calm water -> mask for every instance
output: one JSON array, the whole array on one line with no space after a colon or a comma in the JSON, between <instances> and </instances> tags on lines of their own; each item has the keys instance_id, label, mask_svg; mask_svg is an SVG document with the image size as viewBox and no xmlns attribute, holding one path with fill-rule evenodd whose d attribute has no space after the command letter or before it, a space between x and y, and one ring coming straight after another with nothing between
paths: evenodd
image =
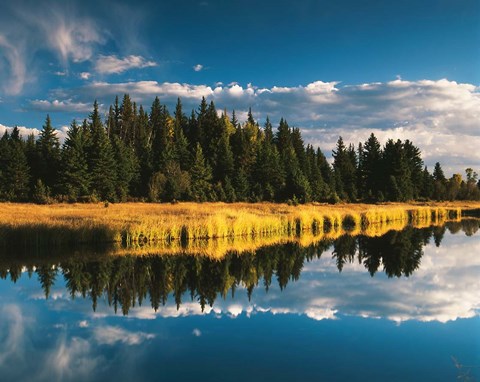
<instances>
[{"instance_id":1,"label":"calm water","mask_svg":"<svg viewBox=\"0 0 480 382\"><path fill-rule=\"evenodd\" d=\"M292 244L267 247L254 254L230 255L220 261L190 256L109 257L100 253L95 256L73 253L0 255L0 381L108 380L121 381L159 380L164 381L437 381L480 381L480 239L479 222L470 220L440 228L410 229L376 238L346 236L307 248Z\"/></svg>"}]
</instances>

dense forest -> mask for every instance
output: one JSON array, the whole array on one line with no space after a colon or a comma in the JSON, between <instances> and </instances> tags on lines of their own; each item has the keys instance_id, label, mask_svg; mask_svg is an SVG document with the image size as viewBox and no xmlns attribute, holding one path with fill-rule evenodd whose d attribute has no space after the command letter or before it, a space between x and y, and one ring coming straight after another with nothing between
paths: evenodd
<instances>
[{"instance_id":1,"label":"dense forest","mask_svg":"<svg viewBox=\"0 0 480 382\"><path fill-rule=\"evenodd\" d=\"M199 107L188 116L184 112L179 98L173 115L155 97L149 113L139 106L126 94L120 103L117 96L104 121L95 100L91 114L80 124L72 122L62 145L48 115L38 139L33 134L23 139L17 127L4 134L0 140L0 201L32 201L38 203L62 202L135 201L171 202L181 200L202 201L266 201L300 203L314 201L335 203L341 201L355 202L360 201L370 202L385 201L480 199L480 184L477 173L470 168L466 169L466 180L458 173L447 179L438 162L431 174L424 165L420 151L411 141L390 140L382 147L373 133L365 143L346 145L340 136L333 152L333 165L329 164L321 150L303 142L300 129L289 126L283 118L275 130L267 117L265 125L261 128L250 111L245 123L239 123L234 111L230 117L226 111L218 113L213 101L209 103L203 98Z\"/></svg>"}]
</instances>

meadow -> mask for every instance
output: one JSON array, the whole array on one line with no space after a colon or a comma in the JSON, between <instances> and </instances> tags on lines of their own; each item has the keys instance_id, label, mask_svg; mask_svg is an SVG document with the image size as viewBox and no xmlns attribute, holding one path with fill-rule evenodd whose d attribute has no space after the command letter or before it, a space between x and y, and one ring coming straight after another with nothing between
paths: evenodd
<instances>
[{"instance_id":1,"label":"meadow","mask_svg":"<svg viewBox=\"0 0 480 382\"><path fill-rule=\"evenodd\" d=\"M0 247L29 247L89 244L115 243L118 248L136 248L146 253L151 249L173 252L189 250L209 254L218 253L241 248L248 250L259 246L293 239L297 241L310 243L321 238L335 238L344 233L379 236L392 229L400 230L409 224L419 227L441 224L449 220L458 220L467 211L480 211L480 202L453 202L449 203L408 204L402 203L374 204L344 204L334 205L312 204L293 206L285 204L261 203L254 204L244 203L193 203L159 204L146 203L92 204L61 204L45 205L6 203L0 204Z\"/></svg>"}]
</instances>

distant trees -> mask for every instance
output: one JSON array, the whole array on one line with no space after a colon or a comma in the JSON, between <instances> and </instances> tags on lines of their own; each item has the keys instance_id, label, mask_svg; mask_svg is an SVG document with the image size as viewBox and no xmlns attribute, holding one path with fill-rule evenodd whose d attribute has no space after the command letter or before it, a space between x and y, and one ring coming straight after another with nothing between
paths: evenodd
<instances>
[{"instance_id":1,"label":"distant trees","mask_svg":"<svg viewBox=\"0 0 480 382\"><path fill-rule=\"evenodd\" d=\"M32 135L23 140L17 127L0 139L0 199L11 201L31 201L47 203L53 200L65 201L126 200L174 201L178 200L207 201L267 201L301 203L313 201L327 202L350 201L404 201L418 199L452 200L457 199L480 199L478 176L472 168L466 169L466 181L458 174L447 180L440 164L436 164L432 174L424 166L420 151L411 141L388 140L383 147L373 133L366 141L357 146L346 144L340 136L332 153L333 161L330 165L321 150L305 144L299 128L291 127L283 117L275 130L268 117L263 127L259 126L250 109L244 123L239 123L234 110L230 118L226 111L219 113L214 103L203 98L198 108L187 117L178 98L173 115L156 97L148 111L138 105L126 94L121 100L117 96L113 105L109 107L107 118L103 121L96 101L88 118L80 125L74 120L61 147L48 115L38 139Z\"/></svg>"}]
</instances>

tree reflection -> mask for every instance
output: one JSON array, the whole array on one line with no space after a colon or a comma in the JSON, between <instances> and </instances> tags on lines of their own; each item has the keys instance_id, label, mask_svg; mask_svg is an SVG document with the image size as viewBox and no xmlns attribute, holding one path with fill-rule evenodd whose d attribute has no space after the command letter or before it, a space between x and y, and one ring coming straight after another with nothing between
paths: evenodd
<instances>
[{"instance_id":1,"label":"tree reflection","mask_svg":"<svg viewBox=\"0 0 480 382\"><path fill-rule=\"evenodd\" d=\"M239 287L244 288L250 299L255 288L263 287L267 292L275 279L280 289L285 289L288 283L299 279L305 263L320 258L325 251L330 251L340 273L351 263L357 262L363 265L372 276L381 269L390 277L409 277L420 266L424 246L433 238L435 245L440 245L446 229L455 232L462 230L469 236L479 230L479 220L465 220L459 223L449 223L445 226L417 229L410 227L401 231L391 231L381 237L353 236L345 235L333 240L325 240L304 248L297 243L269 246L247 253L229 253L221 260L191 255L175 255L115 256L98 255L87 257L78 255L62 258L49 258L44 256L22 259L20 263L13 256L0 258L0 277L16 282L26 270L30 278L35 272L47 299L52 287L60 274L64 277L66 287L72 299L80 296L91 299L93 311L97 308L98 300L104 298L116 313L119 309L126 316L132 307L144 304L148 299L152 308L156 311L166 304L169 298L174 300L178 310L186 297L199 303L203 312L207 305L212 307L219 296L225 299L229 293L233 296Z\"/></svg>"}]
</instances>

